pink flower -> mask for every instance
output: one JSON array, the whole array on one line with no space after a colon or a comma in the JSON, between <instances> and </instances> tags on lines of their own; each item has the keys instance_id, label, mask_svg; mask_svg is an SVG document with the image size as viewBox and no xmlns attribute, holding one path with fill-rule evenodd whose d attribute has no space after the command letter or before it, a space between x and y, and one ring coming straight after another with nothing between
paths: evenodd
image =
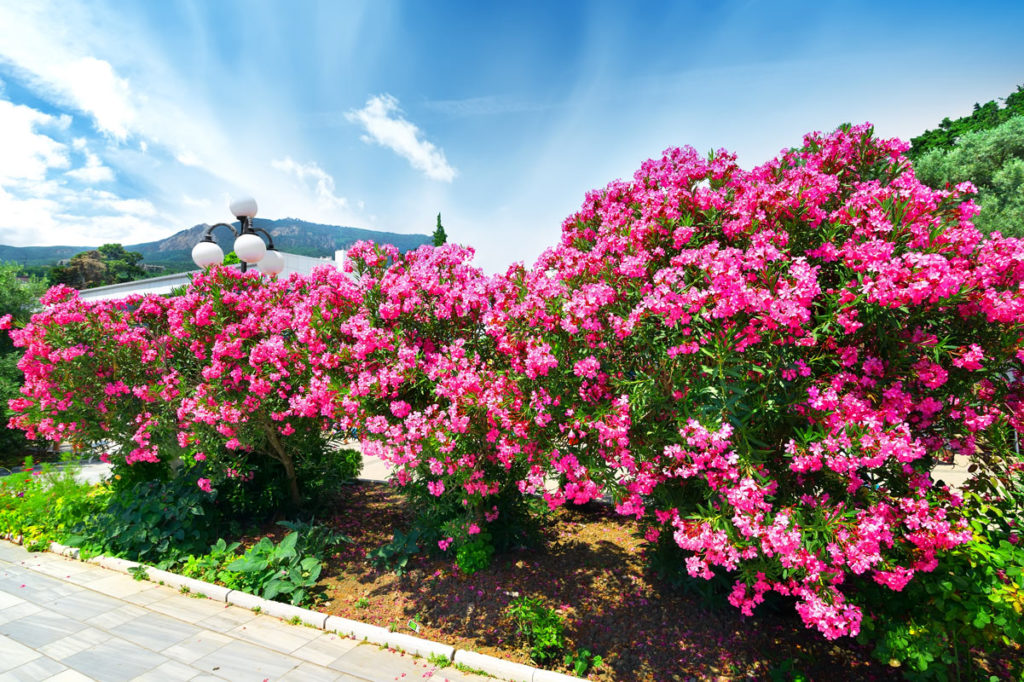
<instances>
[{"instance_id":1,"label":"pink flower","mask_svg":"<svg viewBox=\"0 0 1024 682\"><path fill-rule=\"evenodd\" d=\"M212 485L210 479L206 478L199 478L197 482L198 487L205 492L209 493L212 492Z\"/></svg>"},{"instance_id":2,"label":"pink flower","mask_svg":"<svg viewBox=\"0 0 1024 682\"><path fill-rule=\"evenodd\" d=\"M399 418L403 418L409 414L412 408L407 402L398 400L400 401L392 401L390 404L390 408L395 417Z\"/></svg>"},{"instance_id":3,"label":"pink flower","mask_svg":"<svg viewBox=\"0 0 1024 682\"><path fill-rule=\"evenodd\" d=\"M953 365L961 368L973 371L982 369L981 361L985 356L980 346L972 343L967 350L961 348L959 357L955 357L952 361Z\"/></svg>"}]
</instances>

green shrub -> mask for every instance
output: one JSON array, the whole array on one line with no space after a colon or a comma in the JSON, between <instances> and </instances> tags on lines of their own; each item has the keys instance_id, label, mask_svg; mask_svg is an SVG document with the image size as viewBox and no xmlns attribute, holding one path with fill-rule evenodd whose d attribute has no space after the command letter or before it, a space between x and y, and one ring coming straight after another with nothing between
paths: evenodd
<instances>
[{"instance_id":1,"label":"green shrub","mask_svg":"<svg viewBox=\"0 0 1024 682\"><path fill-rule=\"evenodd\" d=\"M308 505L313 508L323 507L334 500L343 486L359 476L362 466L362 455L358 449L332 449L326 441L321 439L314 443L319 449L314 456L308 453L296 463L296 475Z\"/></svg>"},{"instance_id":2,"label":"green shrub","mask_svg":"<svg viewBox=\"0 0 1024 682\"><path fill-rule=\"evenodd\" d=\"M220 534L226 521L215 506L216 492L208 493L197 487L197 473L201 470L197 467L165 480L144 480L116 490L103 511L83 520L68 543L78 546L87 554L106 554L166 567L176 564L188 554L202 554Z\"/></svg>"},{"instance_id":3,"label":"green shrub","mask_svg":"<svg viewBox=\"0 0 1024 682\"><path fill-rule=\"evenodd\" d=\"M468 575L487 569L490 565L495 550L491 543L489 534L485 532L475 536L468 542L457 548L456 555L456 564L462 572Z\"/></svg>"},{"instance_id":4,"label":"green shrub","mask_svg":"<svg viewBox=\"0 0 1024 682\"><path fill-rule=\"evenodd\" d=\"M907 678L916 680L989 679L978 664L983 659L989 668L1009 667L1001 671L1019 677L1024 671L1019 658L1024 639L1024 544L1010 542L998 523L1005 515L1005 510L984 501L972 492L966 495L974 537L970 542L940 555L940 563L934 572L918 575L899 593L868 587L864 589L872 608L859 639L874 645L873 655L882 662L899 662Z\"/></svg>"},{"instance_id":5,"label":"green shrub","mask_svg":"<svg viewBox=\"0 0 1024 682\"><path fill-rule=\"evenodd\" d=\"M40 471L31 471L33 463L31 458L26 458L23 471L0 478L0 532L23 536L23 544L31 551L47 549L52 541L65 541L72 528L104 507L109 491L104 485L96 486L78 482L75 477L80 469L67 458L61 467L43 464Z\"/></svg>"},{"instance_id":6,"label":"green shrub","mask_svg":"<svg viewBox=\"0 0 1024 682\"><path fill-rule=\"evenodd\" d=\"M586 674L593 668L599 668L603 662L602 656L592 654L589 650L585 649L580 650L567 653L564 657L565 667L578 677Z\"/></svg>"},{"instance_id":7,"label":"green shrub","mask_svg":"<svg viewBox=\"0 0 1024 682\"><path fill-rule=\"evenodd\" d=\"M285 510L295 511L290 499L287 480L281 476L279 463L269 458L249 458L237 465L245 467L246 477L224 478L217 481L218 505L229 511L232 518L243 519L250 523L270 519ZM304 440L304 455L295 461L296 478L304 500L301 510L316 513L328 508L336 501L344 486L359 475L362 463L360 451L348 449L334 450L328 447L324 438L310 437Z\"/></svg>"},{"instance_id":8,"label":"green shrub","mask_svg":"<svg viewBox=\"0 0 1024 682\"><path fill-rule=\"evenodd\" d=\"M296 552L300 555L310 555L320 557L324 557L331 553L336 546L342 543L352 543L351 539L343 534L338 532L329 526L312 521L282 521L277 524L299 534L296 546Z\"/></svg>"},{"instance_id":9,"label":"green shrub","mask_svg":"<svg viewBox=\"0 0 1024 682\"><path fill-rule=\"evenodd\" d=\"M545 606L539 598L523 596L513 599L507 610L509 617L513 620L518 634L525 638L530 648L531 659L538 664L546 665L555 660L566 647L564 618L554 609Z\"/></svg>"},{"instance_id":10,"label":"green shrub","mask_svg":"<svg viewBox=\"0 0 1024 682\"><path fill-rule=\"evenodd\" d=\"M603 662L602 657L594 654L587 649L573 649L568 646L565 633L566 623L562 615L556 610L545 606L540 598L522 596L511 600L506 612L514 625L518 636L523 637L530 647L530 655L533 662L548 667L561 657L562 662L569 671L578 676L584 675L593 668L601 666Z\"/></svg>"}]
</instances>

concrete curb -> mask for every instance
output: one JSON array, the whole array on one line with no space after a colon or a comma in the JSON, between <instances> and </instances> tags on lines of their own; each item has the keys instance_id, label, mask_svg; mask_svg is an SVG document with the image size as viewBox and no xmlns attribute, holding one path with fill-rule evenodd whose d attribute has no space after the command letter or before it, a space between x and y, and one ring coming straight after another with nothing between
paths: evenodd
<instances>
[{"instance_id":1,"label":"concrete curb","mask_svg":"<svg viewBox=\"0 0 1024 682\"><path fill-rule=\"evenodd\" d=\"M318 629L389 648L397 649L426 658L438 656L510 682L569 682L583 679L465 650L457 650L452 646L396 632L377 626L261 598L251 594L179 575L142 564L112 557L96 556L86 561L105 568L127 574L134 568L143 568L147 580L211 599L252 610L287 621L296 618L302 623ZM79 549L52 542L49 551L72 559L80 560ZM3 537L16 544L21 544L21 538Z\"/></svg>"},{"instance_id":2,"label":"concrete curb","mask_svg":"<svg viewBox=\"0 0 1024 682\"><path fill-rule=\"evenodd\" d=\"M537 669L525 665L499 659L469 651L460 650L455 652L453 661L476 669L482 670L511 682L532 682Z\"/></svg>"}]
</instances>

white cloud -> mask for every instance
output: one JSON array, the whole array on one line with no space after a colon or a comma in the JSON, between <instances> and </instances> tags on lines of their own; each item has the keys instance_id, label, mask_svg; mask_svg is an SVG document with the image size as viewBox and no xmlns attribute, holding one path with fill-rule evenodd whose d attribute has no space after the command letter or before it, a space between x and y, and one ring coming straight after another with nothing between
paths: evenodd
<instances>
[{"instance_id":1,"label":"white cloud","mask_svg":"<svg viewBox=\"0 0 1024 682\"><path fill-rule=\"evenodd\" d=\"M96 130L114 140L123 141L136 131L139 101L128 80L117 72L109 61L96 57L85 45L96 38L92 34L93 26L77 25L85 8L62 6L40 1L29 3L0 3L0 59L10 64L19 78L33 89L62 106L83 112L93 119Z\"/></svg>"},{"instance_id":2,"label":"white cloud","mask_svg":"<svg viewBox=\"0 0 1024 682\"><path fill-rule=\"evenodd\" d=\"M193 167L200 167L202 164L201 159L193 152L189 150L179 152L175 157L177 161L183 165Z\"/></svg>"},{"instance_id":3,"label":"white cloud","mask_svg":"<svg viewBox=\"0 0 1024 682\"><path fill-rule=\"evenodd\" d=\"M345 208L348 203L346 199L335 194L335 182L332 176L322 169L319 165L314 162L303 164L296 162L290 156L280 160L272 160L271 167L296 177L302 182L313 181L315 194L319 203L326 208Z\"/></svg>"},{"instance_id":4,"label":"white cloud","mask_svg":"<svg viewBox=\"0 0 1024 682\"><path fill-rule=\"evenodd\" d=\"M43 181L49 168L67 168L70 164L66 145L37 130L43 127L61 127L60 119L23 105L16 105L4 100L0 100L0 180L0 184L27 181Z\"/></svg>"},{"instance_id":5,"label":"white cloud","mask_svg":"<svg viewBox=\"0 0 1024 682\"><path fill-rule=\"evenodd\" d=\"M0 243L16 245L93 245L112 242L133 243L144 240L143 235L167 234L170 226L165 218L157 216L155 207L146 200L124 199L112 193L88 189L77 191L53 182L34 184L31 192L8 191L0 186Z\"/></svg>"},{"instance_id":6,"label":"white cloud","mask_svg":"<svg viewBox=\"0 0 1024 682\"><path fill-rule=\"evenodd\" d=\"M23 198L14 196L0 185L0 243L9 244L39 244L40 238L54 233L56 226L55 215L60 211L60 204L55 200L43 198Z\"/></svg>"},{"instance_id":7,"label":"white cloud","mask_svg":"<svg viewBox=\"0 0 1024 682\"><path fill-rule=\"evenodd\" d=\"M104 182L112 182L114 178L113 170L104 165L98 156L88 151L83 149L86 157L86 164L79 168L66 172L65 175L85 183L92 184L98 184ZM77 138L74 143L77 150Z\"/></svg>"},{"instance_id":8,"label":"white cloud","mask_svg":"<svg viewBox=\"0 0 1024 682\"><path fill-rule=\"evenodd\" d=\"M362 125L367 134L363 139L368 142L374 142L388 148L409 161L412 167L422 171L431 179L447 182L451 182L456 175L456 170L448 164L443 151L430 142L421 138L421 132L418 127L404 118L398 106L398 100L390 95L384 94L369 98L363 109L348 112L345 118Z\"/></svg>"},{"instance_id":9,"label":"white cloud","mask_svg":"<svg viewBox=\"0 0 1024 682\"><path fill-rule=\"evenodd\" d=\"M118 77L110 63L93 57L83 57L53 70L52 75L56 84L70 97L73 105L91 115L99 131L119 141L124 141L133 131L136 113L128 80Z\"/></svg>"},{"instance_id":10,"label":"white cloud","mask_svg":"<svg viewBox=\"0 0 1024 682\"><path fill-rule=\"evenodd\" d=\"M134 217L148 217L157 215L157 211L154 205L150 201L143 199L113 199L105 203L112 212L123 214Z\"/></svg>"},{"instance_id":11,"label":"white cloud","mask_svg":"<svg viewBox=\"0 0 1024 682\"><path fill-rule=\"evenodd\" d=\"M208 199L198 199L185 194L181 197L181 202L185 205L193 207L200 207L204 208L211 206L211 201Z\"/></svg>"}]
</instances>

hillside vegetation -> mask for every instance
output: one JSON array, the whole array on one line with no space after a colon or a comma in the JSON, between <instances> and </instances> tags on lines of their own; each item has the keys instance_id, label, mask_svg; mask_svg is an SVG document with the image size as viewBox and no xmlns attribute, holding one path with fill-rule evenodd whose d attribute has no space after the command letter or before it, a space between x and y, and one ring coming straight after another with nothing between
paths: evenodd
<instances>
[{"instance_id":1,"label":"hillside vegetation","mask_svg":"<svg viewBox=\"0 0 1024 682\"><path fill-rule=\"evenodd\" d=\"M977 189L975 200L982 210L973 222L984 233L999 232L1006 236L1024 237L1024 87L1006 97L1002 108L993 100L982 106L976 104L972 115L955 120L944 119L938 129L927 131L912 140L912 148L908 154L921 181L933 188L940 189L970 181Z\"/></svg>"}]
</instances>

